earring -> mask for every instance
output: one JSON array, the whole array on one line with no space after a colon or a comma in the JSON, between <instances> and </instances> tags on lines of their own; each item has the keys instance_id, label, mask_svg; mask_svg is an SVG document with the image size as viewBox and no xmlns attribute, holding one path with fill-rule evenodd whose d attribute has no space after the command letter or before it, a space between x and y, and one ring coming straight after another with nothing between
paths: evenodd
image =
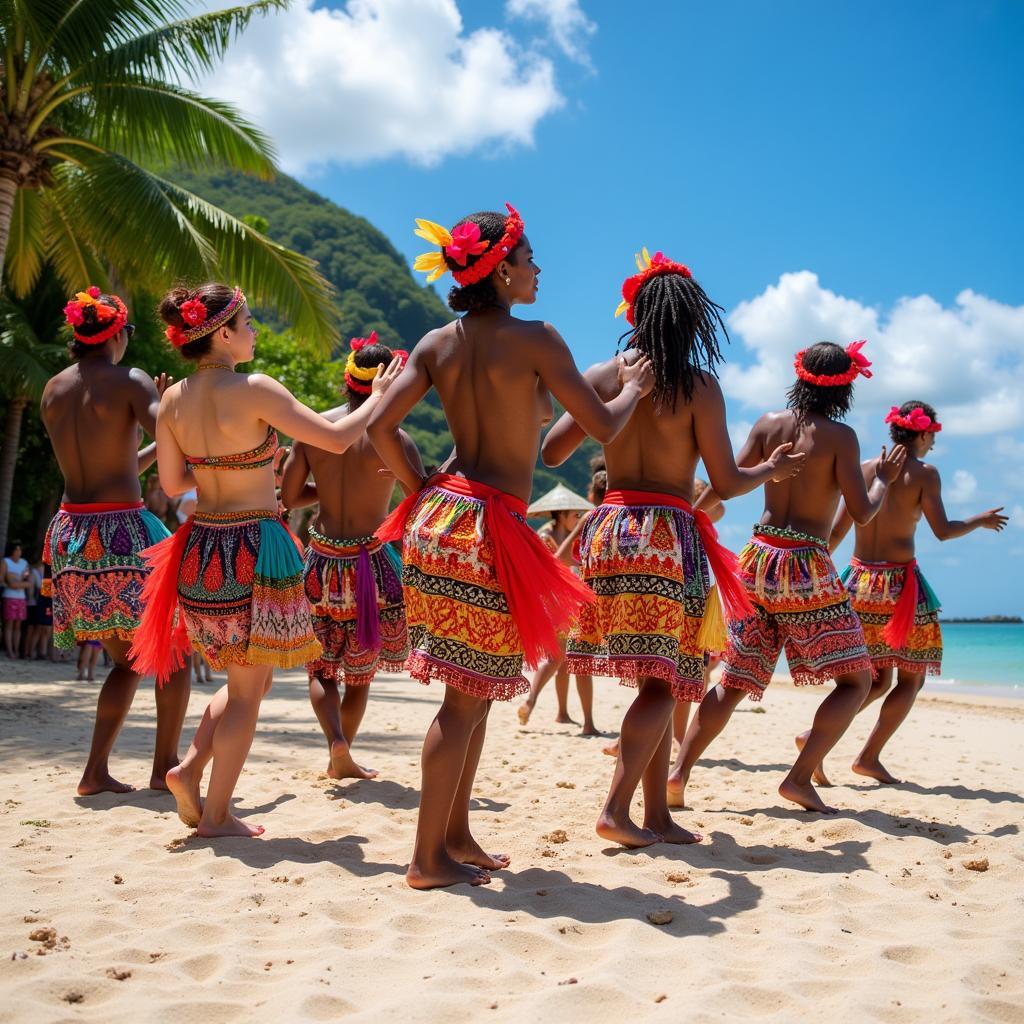
<instances>
[{"instance_id":1,"label":"earring","mask_svg":"<svg viewBox=\"0 0 1024 1024\"><path fill-rule=\"evenodd\" d=\"M504 282L506 286L510 285L511 281L509 276L506 275L504 278Z\"/></svg>"}]
</instances>

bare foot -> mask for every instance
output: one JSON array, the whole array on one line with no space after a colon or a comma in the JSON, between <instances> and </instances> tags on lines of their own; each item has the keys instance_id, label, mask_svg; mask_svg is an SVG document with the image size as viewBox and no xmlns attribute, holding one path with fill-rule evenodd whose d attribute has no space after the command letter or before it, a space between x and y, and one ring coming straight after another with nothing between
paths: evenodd
<instances>
[{"instance_id":1,"label":"bare foot","mask_svg":"<svg viewBox=\"0 0 1024 1024\"><path fill-rule=\"evenodd\" d=\"M823 764L818 764L812 772L812 780L815 784L827 788L833 785L824 772ZM798 751L802 751L806 743L809 736L809 730L795 737L794 741Z\"/></svg>"},{"instance_id":2,"label":"bare foot","mask_svg":"<svg viewBox=\"0 0 1024 1024\"><path fill-rule=\"evenodd\" d=\"M111 776L106 771L101 775L83 775L76 792L81 796L95 795L104 792L110 792L118 794L122 794L135 791L135 787L129 784L120 782Z\"/></svg>"},{"instance_id":3,"label":"bare foot","mask_svg":"<svg viewBox=\"0 0 1024 1024\"><path fill-rule=\"evenodd\" d=\"M559 712L554 720L556 724L576 724L574 720L566 713Z\"/></svg>"},{"instance_id":4,"label":"bare foot","mask_svg":"<svg viewBox=\"0 0 1024 1024\"><path fill-rule=\"evenodd\" d=\"M685 807L685 780L680 776L671 773L667 778L666 789L667 803L670 808L677 808L681 809Z\"/></svg>"},{"instance_id":5,"label":"bare foot","mask_svg":"<svg viewBox=\"0 0 1024 1024\"><path fill-rule=\"evenodd\" d=\"M194 776L188 769L180 765L169 771L165 777L166 787L175 798L178 816L183 823L194 828L198 826L202 815L202 807L199 789L199 778Z\"/></svg>"},{"instance_id":6,"label":"bare foot","mask_svg":"<svg viewBox=\"0 0 1024 1024\"><path fill-rule=\"evenodd\" d=\"M597 822L595 830L599 836L628 848L640 848L655 844L661 840L661 836L652 830L638 826L627 818L623 823L616 822L608 813L602 813Z\"/></svg>"},{"instance_id":7,"label":"bare foot","mask_svg":"<svg viewBox=\"0 0 1024 1024\"><path fill-rule=\"evenodd\" d=\"M454 861L475 866L488 871L502 870L510 866L510 856L504 853L492 854L486 853L473 837L457 840L448 839L447 844L449 854Z\"/></svg>"},{"instance_id":8,"label":"bare foot","mask_svg":"<svg viewBox=\"0 0 1024 1024\"><path fill-rule=\"evenodd\" d=\"M827 814L838 814L838 809L825 804L817 793L813 786L809 783L803 785L795 783L787 778L779 787L779 793L783 798L798 804L806 810Z\"/></svg>"},{"instance_id":9,"label":"bare foot","mask_svg":"<svg viewBox=\"0 0 1024 1024\"><path fill-rule=\"evenodd\" d=\"M331 744L330 761L327 771L329 777L337 780L351 778L367 780L376 778L379 774L377 770L361 768L352 758L350 748L346 741L336 740Z\"/></svg>"},{"instance_id":10,"label":"bare foot","mask_svg":"<svg viewBox=\"0 0 1024 1024\"><path fill-rule=\"evenodd\" d=\"M528 702L524 702L517 710L518 721L521 726L527 725L533 709Z\"/></svg>"},{"instance_id":11,"label":"bare foot","mask_svg":"<svg viewBox=\"0 0 1024 1024\"><path fill-rule=\"evenodd\" d=\"M199 822L197 829L199 835L206 838L229 837L255 838L263 835L265 831L264 826L250 826L230 814L219 824Z\"/></svg>"},{"instance_id":12,"label":"bare foot","mask_svg":"<svg viewBox=\"0 0 1024 1024\"><path fill-rule=\"evenodd\" d=\"M410 864L406 876L407 884L412 888L422 890L447 887L462 883L474 886L491 883L491 875L486 871L472 865L459 863L450 857L435 865L419 865L415 863Z\"/></svg>"},{"instance_id":13,"label":"bare foot","mask_svg":"<svg viewBox=\"0 0 1024 1024\"><path fill-rule=\"evenodd\" d=\"M618 758L619 754L619 741L615 740L612 744L607 745L602 748L602 753L613 758Z\"/></svg>"},{"instance_id":14,"label":"bare foot","mask_svg":"<svg viewBox=\"0 0 1024 1024\"><path fill-rule=\"evenodd\" d=\"M590 737L599 737L603 735L601 731L592 723L584 723L584 724L579 735L582 737L592 738Z\"/></svg>"},{"instance_id":15,"label":"bare foot","mask_svg":"<svg viewBox=\"0 0 1024 1024\"><path fill-rule=\"evenodd\" d=\"M879 760L868 760L859 758L852 764L852 770L857 774L874 779L883 784L897 784L903 781L894 776L883 766Z\"/></svg>"},{"instance_id":16,"label":"bare foot","mask_svg":"<svg viewBox=\"0 0 1024 1024\"><path fill-rule=\"evenodd\" d=\"M681 845L697 843L701 842L703 838L702 834L688 831L675 823L671 818L667 821L644 821L644 827L660 836L662 842Z\"/></svg>"}]
</instances>

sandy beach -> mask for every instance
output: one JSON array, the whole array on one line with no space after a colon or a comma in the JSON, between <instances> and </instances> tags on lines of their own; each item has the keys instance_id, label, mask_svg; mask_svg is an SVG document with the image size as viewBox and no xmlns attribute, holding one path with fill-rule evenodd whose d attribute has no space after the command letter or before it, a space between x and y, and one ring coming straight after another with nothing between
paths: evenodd
<instances>
[{"instance_id":1,"label":"sandy beach","mask_svg":"<svg viewBox=\"0 0 1024 1024\"><path fill-rule=\"evenodd\" d=\"M745 704L695 777L681 822L704 832L704 844L683 848L660 846L633 853L609 848L592 830L613 767L597 740L579 739L572 726L554 726L554 693L545 692L528 729L518 727L513 704L494 707L479 777L475 831L487 848L511 853L513 865L485 888L416 893L402 882L415 824L420 740L442 694L403 677L385 676L375 685L356 756L382 773L377 782L337 783L325 777L326 752L299 673L281 673L264 707L253 750L237 791L239 813L268 828L263 840L206 841L189 835L164 792L75 798L91 727L96 685L70 682L74 666L4 662L0 668L0 748L5 766L1 1021L357 1021L696 1020L1021 1021L1024 992L1020 824L1024 789L1024 703L925 695L891 746L886 765L914 782L882 789L847 769L872 720L859 719L830 760L840 817L815 817L781 805L774 792L792 755L792 736L809 723L817 696L778 683L761 706ZM148 684L140 693L111 763L116 775L140 785L148 778L154 701ZM597 724L615 730L633 691L598 680ZM212 688L195 688L185 732L189 736Z\"/></svg>"}]
</instances>

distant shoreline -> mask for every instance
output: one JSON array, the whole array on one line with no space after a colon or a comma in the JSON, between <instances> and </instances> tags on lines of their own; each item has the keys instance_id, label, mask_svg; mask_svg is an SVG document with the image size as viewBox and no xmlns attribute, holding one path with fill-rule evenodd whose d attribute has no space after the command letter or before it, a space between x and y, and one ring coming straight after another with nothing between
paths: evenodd
<instances>
[{"instance_id":1,"label":"distant shoreline","mask_svg":"<svg viewBox=\"0 0 1024 1024\"><path fill-rule=\"evenodd\" d=\"M949 624L1024 624L1024 618L1017 616L985 616L987 617L969 618L962 618L958 617L948 618L940 618L938 622Z\"/></svg>"}]
</instances>

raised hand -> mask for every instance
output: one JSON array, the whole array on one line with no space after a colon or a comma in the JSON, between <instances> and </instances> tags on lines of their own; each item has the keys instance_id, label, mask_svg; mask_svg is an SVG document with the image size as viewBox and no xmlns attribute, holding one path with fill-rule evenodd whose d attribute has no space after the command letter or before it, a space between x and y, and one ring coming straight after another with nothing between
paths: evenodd
<instances>
[{"instance_id":1,"label":"raised hand","mask_svg":"<svg viewBox=\"0 0 1024 1024\"><path fill-rule=\"evenodd\" d=\"M161 373L153 377L153 382L156 388L159 397L162 397L164 393L174 382L174 377L166 373Z\"/></svg>"},{"instance_id":2,"label":"raised hand","mask_svg":"<svg viewBox=\"0 0 1024 1024\"><path fill-rule=\"evenodd\" d=\"M632 383L640 389L642 397L650 393L654 386L655 380L653 365L648 357L644 356L628 366L623 357L619 357L618 377L620 385L624 387L628 384Z\"/></svg>"},{"instance_id":3,"label":"raised hand","mask_svg":"<svg viewBox=\"0 0 1024 1024\"><path fill-rule=\"evenodd\" d=\"M800 472L804 467L807 457L807 453L788 454L793 447L792 442L787 442L778 446L767 460L768 464L773 468L772 481L777 483L790 478Z\"/></svg>"},{"instance_id":4,"label":"raised hand","mask_svg":"<svg viewBox=\"0 0 1024 1024\"><path fill-rule=\"evenodd\" d=\"M378 372L371 385L372 394L383 396L398 377L403 367L401 359L397 355L385 369L384 364L378 364Z\"/></svg>"},{"instance_id":5,"label":"raised hand","mask_svg":"<svg viewBox=\"0 0 1024 1024\"><path fill-rule=\"evenodd\" d=\"M999 532L1006 526L1009 516L1001 514L1004 507L999 507L981 514L978 518L982 528L989 529Z\"/></svg>"},{"instance_id":6,"label":"raised hand","mask_svg":"<svg viewBox=\"0 0 1024 1024\"><path fill-rule=\"evenodd\" d=\"M905 462L907 451L904 445L896 445L887 453L886 446L882 447L881 454L876 469L876 476L887 484L891 484L899 475Z\"/></svg>"}]
</instances>

